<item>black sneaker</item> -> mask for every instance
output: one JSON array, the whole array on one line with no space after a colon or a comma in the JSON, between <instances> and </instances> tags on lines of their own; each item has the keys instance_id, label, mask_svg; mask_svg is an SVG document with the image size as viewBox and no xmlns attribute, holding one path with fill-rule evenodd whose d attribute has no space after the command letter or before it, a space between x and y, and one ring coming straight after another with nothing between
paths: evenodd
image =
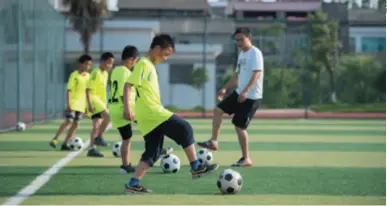
<instances>
[{"instance_id":1,"label":"black sneaker","mask_svg":"<svg viewBox=\"0 0 387 206\"><path fill-rule=\"evenodd\" d=\"M205 176L213 172L219 168L219 165L217 164L213 164L209 165L205 164L200 164L202 165L199 165L198 169L194 171L191 171L192 177L192 179L198 179L203 176Z\"/></svg>"},{"instance_id":2,"label":"black sneaker","mask_svg":"<svg viewBox=\"0 0 387 206\"><path fill-rule=\"evenodd\" d=\"M127 184L126 183L124 192L132 194L137 193L152 193L153 191L148 189L141 185L140 184L135 186L129 186L129 184Z\"/></svg>"},{"instance_id":3,"label":"black sneaker","mask_svg":"<svg viewBox=\"0 0 387 206\"><path fill-rule=\"evenodd\" d=\"M65 143L63 144L62 145L60 150L63 151L71 151L71 149L69 145Z\"/></svg>"},{"instance_id":4,"label":"black sneaker","mask_svg":"<svg viewBox=\"0 0 387 206\"><path fill-rule=\"evenodd\" d=\"M109 145L107 141L101 136L99 136L95 138L95 145L100 146L108 146Z\"/></svg>"},{"instance_id":5,"label":"black sneaker","mask_svg":"<svg viewBox=\"0 0 387 206\"><path fill-rule=\"evenodd\" d=\"M130 163L128 166L121 165L120 168L120 173L123 174L127 174L135 172L135 167L132 167Z\"/></svg>"},{"instance_id":6,"label":"black sneaker","mask_svg":"<svg viewBox=\"0 0 387 206\"><path fill-rule=\"evenodd\" d=\"M90 157L104 157L104 156L100 151L95 148L92 148L88 150L87 156Z\"/></svg>"}]
</instances>

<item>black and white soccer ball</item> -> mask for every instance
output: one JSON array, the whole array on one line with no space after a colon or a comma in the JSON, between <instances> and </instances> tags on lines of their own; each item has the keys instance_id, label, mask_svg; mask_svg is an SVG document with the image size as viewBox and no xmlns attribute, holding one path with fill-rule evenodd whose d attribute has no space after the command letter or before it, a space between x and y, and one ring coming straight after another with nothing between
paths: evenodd
<instances>
[{"instance_id":1,"label":"black and white soccer ball","mask_svg":"<svg viewBox=\"0 0 387 206\"><path fill-rule=\"evenodd\" d=\"M25 123L21 122L18 122L16 126L16 130L19 131L24 131L26 127Z\"/></svg>"},{"instance_id":2,"label":"black and white soccer ball","mask_svg":"<svg viewBox=\"0 0 387 206\"><path fill-rule=\"evenodd\" d=\"M121 148L122 142L117 142L113 144L112 149L112 153L114 157L120 157L121 155Z\"/></svg>"},{"instance_id":3,"label":"black and white soccer ball","mask_svg":"<svg viewBox=\"0 0 387 206\"><path fill-rule=\"evenodd\" d=\"M226 169L220 174L218 179L217 182L217 186L223 194L235 194L239 192L241 190L243 182L241 175L237 171L230 169Z\"/></svg>"},{"instance_id":4,"label":"black and white soccer ball","mask_svg":"<svg viewBox=\"0 0 387 206\"><path fill-rule=\"evenodd\" d=\"M199 149L197 153L197 157L200 163L203 164L203 163L206 164L211 164L212 160L213 162L213 157L212 152L208 151L210 150L204 149Z\"/></svg>"},{"instance_id":5,"label":"black and white soccer ball","mask_svg":"<svg viewBox=\"0 0 387 206\"><path fill-rule=\"evenodd\" d=\"M75 137L71 138L70 142L69 146L70 144L70 149L74 151L78 151L82 149L84 145L83 140L79 137Z\"/></svg>"},{"instance_id":6,"label":"black and white soccer ball","mask_svg":"<svg viewBox=\"0 0 387 206\"><path fill-rule=\"evenodd\" d=\"M161 160L161 164L160 165L164 173L175 173L179 171L180 167L180 160L177 156L172 154L167 154L169 155L165 155Z\"/></svg>"}]
</instances>

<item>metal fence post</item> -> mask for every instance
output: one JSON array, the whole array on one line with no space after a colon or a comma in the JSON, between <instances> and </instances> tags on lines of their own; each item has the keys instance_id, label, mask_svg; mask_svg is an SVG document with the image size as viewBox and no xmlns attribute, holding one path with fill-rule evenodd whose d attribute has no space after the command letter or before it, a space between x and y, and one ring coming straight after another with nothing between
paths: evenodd
<instances>
[{"instance_id":1,"label":"metal fence post","mask_svg":"<svg viewBox=\"0 0 387 206\"><path fill-rule=\"evenodd\" d=\"M32 81L32 114L33 112L32 122L35 122L36 120L36 107L35 103L36 99L36 76L36 70L37 66L36 65L37 61L36 42L37 41L36 38L36 15L36 2L37 1L33 0L33 41L33 62Z\"/></svg>"},{"instance_id":2,"label":"metal fence post","mask_svg":"<svg viewBox=\"0 0 387 206\"><path fill-rule=\"evenodd\" d=\"M207 62L206 54L207 52L207 17L204 17L203 23L204 23L203 41L203 56L202 61L203 59L202 65L205 70L207 70L206 66ZM206 116L206 103L205 105L206 99L206 90L205 88L206 84L205 82L202 86L202 107L203 105L202 112L202 117L205 118Z\"/></svg>"},{"instance_id":3,"label":"metal fence post","mask_svg":"<svg viewBox=\"0 0 387 206\"><path fill-rule=\"evenodd\" d=\"M17 53L17 90L16 94L17 96L17 122L20 122L21 120L21 101L20 97L21 93L21 72L22 48L22 31L21 12L21 5L20 0L17 0L17 8L18 6L17 15L18 28L17 32L18 34Z\"/></svg>"},{"instance_id":4,"label":"metal fence post","mask_svg":"<svg viewBox=\"0 0 387 206\"><path fill-rule=\"evenodd\" d=\"M308 113L308 88L307 82L308 78L307 79L308 74L309 59L310 51L310 45L311 26L311 22L307 21L306 32L307 35L306 48L305 63L302 75L303 79L303 90L304 108L304 118L307 119L309 118Z\"/></svg>"}]
</instances>

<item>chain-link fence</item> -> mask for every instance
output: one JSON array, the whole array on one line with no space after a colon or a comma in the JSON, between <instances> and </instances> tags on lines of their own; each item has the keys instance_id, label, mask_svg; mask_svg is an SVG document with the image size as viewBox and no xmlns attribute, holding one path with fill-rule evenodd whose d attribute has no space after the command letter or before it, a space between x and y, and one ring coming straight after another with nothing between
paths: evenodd
<instances>
[{"instance_id":1,"label":"chain-link fence","mask_svg":"<svg viewBox=\"0 0 387 206\"><path fill-rule=\"evenodd\" d=\"M64 74L63 63L65 30L65 18L51 6L47 0L8 0L0 2L0 98L0 130L8 129L15 126L18 121L29 123L50 119L61 113L65 107L64 92L65 79Z\"/></svg>"},{"instance_id":2,"label":"chain-link fence","mask_svg":"<svg viewBox=\"0 0 387 206\"><path fill-rule=\"evenodd\" d=\"M210 112L217 103L216 96L217 91L223 86L235 69L239 52L232 35L237 27L249 27L253 36L253 44L262 51L264 59L264 92L262 109L281 109L298 111L298 117L307 116L309 111L342 111L353 106L371 105L377 103L383 104L385 92L380 90L380 84L378 78L383 77L385 59L367 55L348 55L354 45L349 45L349 22L341 22L335 27L331 27L332 21L308 20L244 20L212 18L208 19L189 17L170 17L156 18L127 16L123 13L119 13L113 18L105 21L102 27L93 36L89 44L90 54L97 59L101 53L107 51L113 52L116 56L116 63L120 64L119 58L122 48L127 44L136 45L144 56L147 52L153 36L158 33L168 33L174 38L176 45L176 53L169 57L167 62L158 65L162 103L170 109L178 111ZM67 34L67 56L68 74L74 68L70 66L76 58L75 54L83 53L83 46L78 32L69 30ZM201 78L191 76L197 68L203 68L203 64L207 71L207 81L199 87Z\"/></svg>"}]
</instances>

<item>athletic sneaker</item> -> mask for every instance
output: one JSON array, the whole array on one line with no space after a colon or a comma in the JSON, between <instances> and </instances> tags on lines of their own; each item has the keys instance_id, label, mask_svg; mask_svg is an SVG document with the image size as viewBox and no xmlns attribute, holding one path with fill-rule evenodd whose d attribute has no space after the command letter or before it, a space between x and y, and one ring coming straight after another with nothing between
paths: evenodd
<instances>
[{"instance_id":1,"label":"athletic sneaker","mask_svg":"<svg viewBox=\"0 0 387 206\"><path fill-rule=\"evenodd\" d=\"M90 157L104 157L104 156L100 151L95 148L90 148L88 151L87 156Z\"/></svg>"},{"instance_id":2,"label":"athletic sneaker","mask_svg":"<svg viewBox=\"0 0 387 206\"><path fill-rule=\"evenodd\" d=\"M235 163L230 166L235 167L250 167L252 166L252 162L250 160L246 160L246 159L242 157L243 158L241 158Z\"/></svg>"},{"instance_id":3,"label":"athletic sneaker","mask_svg":"<svg viewBox=\"0 0 387 206\"><path fill-rule=\"evenodd\" d=\"M53 139L49 142L49 144L52 148L56 148L57 140Z\"/></svg>"},{"instance_id":4,"label":"athletic sneaker","mask_svg":"<svg viewBox=\"0 0 387 206\"><path fill-rule=\"evenodd\" d=\"M132 167L130 163L128 166L121 165L120 168L120 173L123 174L127 174L135 172L135 167Z\"/></svg>"},{"instance_id":5,"label":"athletic sneaker","mask_svg":"<svg viewBox=\"0 0 387 206\"><path fill-rule=\"evenodd\" d=\"M191 171L192 177L192 179L199 179L199 178L207 175L213 172L219 168L219 165L217 164L209 164L211 165L205 164L200 164L196 171Z\"/></svg>"},{"instance_id":6,"label":"athletic sneaker","mask_svg":"<svg viewBox=\"0 0 387 206\"><path fill-rule=\"evenodd\" d=\"M160 158L161 158L166 155L170 154L174 152L174 149L170 147L166 148L163 148L161 152Z\"/></svg>"},{"instance_id":7,"label":"athletic sneaker","mask_svg":"<svg viewBox=\"0 0 387 206\"><path fill-rule=\"evenodd\" d=\"M101 136L99 136L95 138L95 145L100 146L108 146L108 142Z\"/></svg>"},{"instance_id":8,"label":"athletic sneaker","mask_svg":"<svg viewBox=\"0 0 387 206\"><path fill-rule=\"evenodd\" d=\"M130 186L128 183L127 185L126 183L124 192L132 194L137 193L152 193L153 191L148 189L141 185L140 184L135 186Z\"/></svg>"},{"instance_id":9,"label":"athletic sneaker","mask_svg":"<svg viewBox=\"0 0 387 206\"><path fill-rule=\"evenodd\" d=\"M71 149L69 145L65 143L63 143L60 150L63 151L70 151Z\"/></svg>"},{"instance_id":10,"label":"athletic sneaker","mask_svg":"<svg viewBox=\"0 0 387 206\"><path fill-rule=\"evenodd\" d=\"M201 142L199 142L197 143L199 147L205 148L210 150L217 151L218 149L218 143L214 141L210 140L207 141Z\"/></svg>"}]
</instances>

